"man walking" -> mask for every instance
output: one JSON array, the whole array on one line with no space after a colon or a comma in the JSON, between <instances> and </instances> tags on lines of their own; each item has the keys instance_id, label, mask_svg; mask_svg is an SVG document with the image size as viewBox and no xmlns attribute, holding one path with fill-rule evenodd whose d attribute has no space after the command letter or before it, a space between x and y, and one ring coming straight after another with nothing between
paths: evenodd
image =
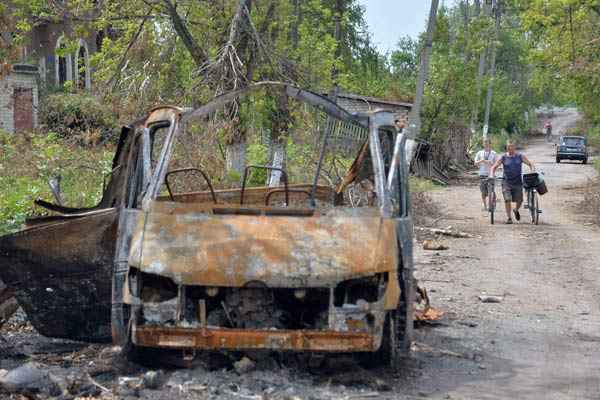
<instances>
[{"instance_id":1,"label":"man walking","mask_svg":"<svg viewBox=\"0 0 600 400\"><path fill-rule=\"evenodd\" d=\"M504 171L504 179L502 185L503 195L505 203L507 218L506 224L512 224L511 208L512 202L516 202L513 212L516 220L520 221L520 215L519 210L522 204L523 200L522 164L525 163L532 171L536 170L533 164L524 154L516 153L515 144L509 141L507 144L507 152L498 159L492 166L490 172L491 176L494 176L496 170L501 164Z\"/></svg>"},{"instance_id":2,"label":"man walking","mask_svg":"<svg viewBox=\"0 0 600 400\"><path fill-rule=\"evenodd\" d=\"M496 162L498 157L495 151L491 147L491 141L488 139L484 139L484 149L480 151L476 154L474 164L479 167L480 189L484 212L488 209L488 185L487 181L490 176L493 177L490 173L491 166Z\"/></svg>"}]
</instances>

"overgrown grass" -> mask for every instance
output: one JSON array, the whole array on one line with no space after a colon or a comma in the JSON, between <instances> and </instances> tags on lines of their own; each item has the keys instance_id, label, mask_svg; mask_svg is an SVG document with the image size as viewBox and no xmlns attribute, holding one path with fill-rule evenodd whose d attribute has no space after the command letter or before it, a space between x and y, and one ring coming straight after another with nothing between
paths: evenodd
<instances>
[{"instance_id":1,"label":"overgrown grass","mask_svg":"<svg viewBox=\"0 0 600 400\"><path fill-rule=\"evenodd\" d=\"M0 204L0 234L5 234L19 229L27 217L33 215L43 215L45 211L34 206L33 201L38 197L55 203L47 182L52 177L60 176L62 193L65 205L73 207L88 207L96 205L100 199L104 177L110 171L113 152L112 146L99 148L82 148L71 139L61 138L56 133L38 134L19 134L12 135L0 132Z\"/></svg>"},{"instance_id":2,"label":"overgrown grass","mask_svg":"<svg viewBox=\"0 0 600 400\"><path fill-rule=\"evenodd\" d=\"M428 179L413 176L409 176L409 185L411 193L422 193L440 189L441 186Z\"/></svg>"},{"instance_id":3,"label":"overgrown grass","mask_svg":"<svg viewBox=\"0 0 600 400\"><path fill-rule=\"evenodd\" d=\"M596 158L593 162L593 164L596 170L600 173L600 158Z\"/></svg>"},{"instance_id":4,"label":"overgrown grass","mask_svg":"<svg viewBox=\"0 0 600 400\"><path fill-rule=\"evenodd\" d=\"M594 153L598 154L599 151L600 153L600 126L595 126L588 129L587 132L588 141L588 145L592 147Z\"/></svg>"}]
</instances>

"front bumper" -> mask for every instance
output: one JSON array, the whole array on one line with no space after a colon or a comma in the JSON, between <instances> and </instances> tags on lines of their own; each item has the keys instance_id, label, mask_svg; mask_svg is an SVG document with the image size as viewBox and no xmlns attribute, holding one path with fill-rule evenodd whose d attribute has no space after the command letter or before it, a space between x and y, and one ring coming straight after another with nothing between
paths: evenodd
<instances>
[{"instance_id":1,"label":"front bumper","mask_svg":"<svg viewBox=\"0 0 600 400\"><path fill-rule=\"evenodd\" d=\"M304 330L257 330L243 329L209 328L160 327L152 326L133 326L132 337L134 344L143 347L155 347L177 349L219 350L262 350L293 351L328 352L372 352L378 349L381 338L369 333Z\"/></svg>"}]
</instances>

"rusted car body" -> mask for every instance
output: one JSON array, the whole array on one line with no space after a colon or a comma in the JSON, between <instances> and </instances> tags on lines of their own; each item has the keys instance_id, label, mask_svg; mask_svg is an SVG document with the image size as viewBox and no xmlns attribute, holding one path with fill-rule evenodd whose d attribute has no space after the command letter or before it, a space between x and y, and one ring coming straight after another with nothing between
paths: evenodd
<instances>
[{"instance_id":1,"label":"rusted car body","mask_svg":"<svg viewBox=\"0 0 600 400\"><path fill-rule=\"evenodd\" d=\"M137 124L124 128L115 159L113 175L101 204L94 210L67 210L45 204L60 215L36 221L24 231L0 239L0 277L16 290L16 295L38 329L44 335L89 340L107 339L109 326L113 341L127 348L153 347L179 349L189 354L203 350L253 350L373 353L394 364L399 354L408 349L411 337L414 293L412 274L412 227L404 150L405 136L394 129L392 112L377 111L364 115L351 115L322 96L281 83L263 83L218 97L195 111L169 107L157 108ZM330 118L350 122L368 130L368 138L342 183L337 188L318 184L318 172L313 182L289 184L285 171L281 171L283 184L277 187L246 187L246 174L239 189L214 189L208 176L199 168L174 169L171 163L174 143L190 121L201 120L231 101L260 88L284 90L289 97L320 109ZM344 189L365 178L373 182L376 205L354 208L344 203ZM169 183L170 176L193 170L202 175L208 190L175 194ZM323 153L327 146L327 135L323 135ZM163 140L155 140L160 130Z\"/></svg>"}]
</instances>

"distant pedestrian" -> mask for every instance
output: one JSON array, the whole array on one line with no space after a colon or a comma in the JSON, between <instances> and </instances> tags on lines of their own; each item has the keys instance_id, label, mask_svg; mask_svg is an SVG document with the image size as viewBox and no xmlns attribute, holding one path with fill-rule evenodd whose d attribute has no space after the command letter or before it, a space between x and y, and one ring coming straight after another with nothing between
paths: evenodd
<instances>
[{"instance_id":1,"label":"distant pedestrian","mask_svg":"<svg viewBox=\"0 0 600 400\"><path fill-rule=\"evenodd\" d=\"M494 177L490 173L492 165L497 161L498 156L495 151L491 147L491 141L488 139L484 139L484 148L477 153L474 161L475 165L479 167L480 189L483 206L483 211L488 210L488 199L489 195L488 190L488 185L487 181L489 177Z\"/></svg>"},{"instance_id":2,"label":"distant pedestrian","mask_svg":"<svg viewBox=\"0 0 600 400\"><path fill-rule=\"evenodd\" d=\"M498 167L502 166L504 171L504 177L502 187L507 217L507 224L513 224L511 213L512 202L516 202L513 212L516 220L520 221L520 215L519 210L522 204L523 198L522 164L525 163L532 171L536 170L534 165L523 153L517 153L514 143L509 141L506 146L507 152L500 157L492 166L489 175L494 176L495 172Z\"/></svg>"},{"instance_id":3,"label":"distant pedestrian","mask_svg":"<svg viewBox=\"0 0 600 400\"><path fill-rule=\"evenodd\" d=\"M549 141L550 141L552 133L552 124L550 120L546 120L544 127L545 131L546 140Z\"/></svg>"}]
</instances>

